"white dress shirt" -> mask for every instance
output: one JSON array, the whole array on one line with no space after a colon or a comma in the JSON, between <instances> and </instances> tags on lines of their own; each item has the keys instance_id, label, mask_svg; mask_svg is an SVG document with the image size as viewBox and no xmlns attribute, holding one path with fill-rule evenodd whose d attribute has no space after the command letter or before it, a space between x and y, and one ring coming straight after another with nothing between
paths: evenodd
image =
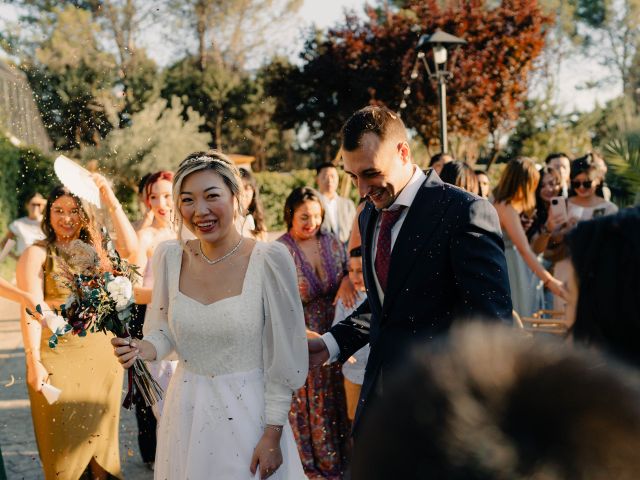
<instances>
[{"instance_id":1,"label":"white dress shirt","mask_svg":"<svg viewBox=\"0 0 640 480\"><path fill-rule=\"evenodd\" d=\"M322 200L324 201L325 211L325 215L327 218L332 231L337 236L339 236L339 231L340 227L338 219L338 199L337 194L331 199L321 194Z\"/></svg>"},{"instance_id":2,"label":"white dress shirt","mask_svg":"<svg viewBox=\"0 0 640 480\"><path fill-rule=\"evenodd\" d=\"M391 233L391 247L392 251L401 228L408 213L409 209L426 178L426 176L420 168L414 165L414 171L412 177L387 210L395 210L402 207L406 207L392 228ZM375 284L381 303L384 303L384 293L380 285L376 274L374 265L381 219L381 215L378 215L372 241L371 255L369 259L370 263L369 267L373 273ZM330 355L329 363L335 361L340 353L339 347L333 335L329 331L321 336L326 345Z\"/></svg>"}]
</instances>

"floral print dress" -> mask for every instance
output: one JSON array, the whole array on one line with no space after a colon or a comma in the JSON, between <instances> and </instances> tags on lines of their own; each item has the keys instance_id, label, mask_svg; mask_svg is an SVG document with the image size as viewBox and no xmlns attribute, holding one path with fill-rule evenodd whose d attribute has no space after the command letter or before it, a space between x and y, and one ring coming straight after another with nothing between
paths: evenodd
<instances>
[{"instance_id":1,"label":"floral print dress","mask_svg":"<svg viewBox=\"0 0 640 480\"><path fill-rule=\"evenodd\" d=\"M336 363L310 370L305 385L296 392L289 417L305 472L309 479L341 479L346 469L349 450L350 434L350 424L348 419L341 364ZM277 239L287 246L295 261L307 329L323 335L330 329L334 316L334 309L333 301L347 266L344 247L337 238L330 234L318 234L318 238L323 268L322 275L318 275L291 235L288 233Z\"/></svg>"}]
</instances>

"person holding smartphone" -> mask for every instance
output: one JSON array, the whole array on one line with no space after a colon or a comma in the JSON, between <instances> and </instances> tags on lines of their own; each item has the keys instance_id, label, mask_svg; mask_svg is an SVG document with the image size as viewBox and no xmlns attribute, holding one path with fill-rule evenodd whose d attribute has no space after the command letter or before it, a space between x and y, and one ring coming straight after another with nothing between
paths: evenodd
<instances>
[{"instance_id":1,"label":"person holding smartphone","mask_svg":"<svg viewBox=\"0 0 640 480\"><path fill-rule=\"evenodd\" d=\"M544 268L531 248L520 218L523 213L530 216L536 207L535 194L540 177L533 160L525 157L517 157L508 163L494 192L494 206L498 214L503 234L513 309L522 316L530 316L545 307L541 284L555 295L566 298L567 292L562 282Z\"/></svg>"},{"instance_id":2,"label":"person holding smartphone","mask_svg":"<svg viewBox=\"0 0 640 480\"><path fill-rule=\"evenodd\" d=\"M617 213L618 207L613 203L596 194L604 179L601 170L593 153L588 154L573 161L571 165L571 185L570 196L568 202L568 209L569 217L575 218L578 221L589 220L595 217L608 215Z\"/></svg>"},{"instance_id":3,"label":"person holding smartphone","mask_svg":"<svg viewBox=\"0 0 640 480\"><path fill-rule=\"evenodd\" d=\"M604 199L597 194L599 187L603 181L602 172L592 153L588 154L574 160L571 165L571 185L570 196L567 202L567 211L569 226L563 233L567 234L580 222L617 213L618 207L613 203ZM560 250L554 269L554 274L567 286L571 278L571 267L566 250L563 246ZM567 304L564 299L555 297L553 310L565 312Z\"/></svg>"}]
</instances>

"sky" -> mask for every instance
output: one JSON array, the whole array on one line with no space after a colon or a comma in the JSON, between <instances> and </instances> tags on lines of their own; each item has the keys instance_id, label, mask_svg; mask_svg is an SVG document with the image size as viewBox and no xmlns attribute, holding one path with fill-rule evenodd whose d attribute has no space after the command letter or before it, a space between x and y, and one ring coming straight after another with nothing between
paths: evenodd
<instances>
[{"instance_id":1,"label":"sky","mask_svg":"<svg viewBox=\"0 0 640 480\"><path fill-rule=\"evenodd\" d=\"M564 112L592 110L596 103L603 104L608 100L621 94L622 88L621 84L614 83L594 89L585 90L579 87L587 80L594 80L611 77L611 73L592 58L572 58L572 59L563 63L559 72L557 100ZM313 24L322 29L329 27L341 21L344 17L345 9L352 9L361 15L367 0L305 0L298 14L300 21L295 28L287 29L278 40L281 45L281 52L288 55L295 60L303 45L304 30ZM150 55L160 63L165 64L169 62L172 51L163 39L152 33L146 40ZM17 15L14 7L0 0L0 19L16 19Z\"/></svg>"}]
</instances>

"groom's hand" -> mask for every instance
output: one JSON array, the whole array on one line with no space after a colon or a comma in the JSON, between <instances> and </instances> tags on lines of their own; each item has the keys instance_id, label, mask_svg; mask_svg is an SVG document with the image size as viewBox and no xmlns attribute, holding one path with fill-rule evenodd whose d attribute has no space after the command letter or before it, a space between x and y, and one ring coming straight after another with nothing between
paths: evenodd
<instances>
[{"instance_id":1,"label":"groom's hand","mask_svg":"<svg viewBox=\"0 0 640 480\"><path fill-rule=\"evenodd\" d=\"M309 368L318 368L328 361L330 356L326 345L320 336L320 335L314 332L307 331L309 358Z\"/></svg>"}]
</instances>

